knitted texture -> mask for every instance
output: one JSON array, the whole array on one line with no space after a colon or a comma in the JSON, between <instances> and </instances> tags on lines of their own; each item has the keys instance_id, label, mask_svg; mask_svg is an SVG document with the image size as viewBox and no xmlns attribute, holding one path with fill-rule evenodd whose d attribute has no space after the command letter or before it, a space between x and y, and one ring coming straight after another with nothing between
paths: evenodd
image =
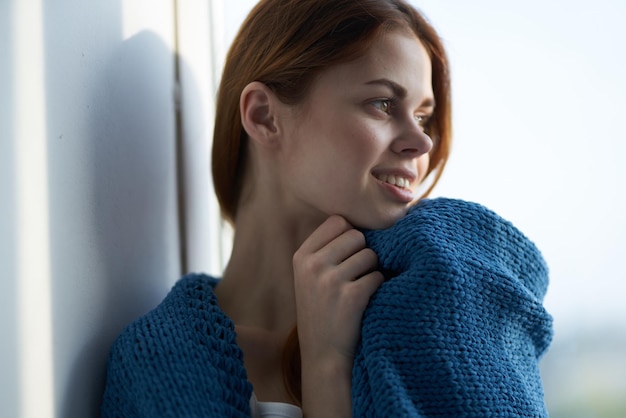
<instances>
[{"instance_id":1,"label":"knitted texture","mask_svg":"<svg viewBox=\"0 0 626 418\"><path fill-rule=\"evenodd\" d=\"M202 418L211 417L251 417L249 401L252 394L252 387L247 378L243 363L243 355L236 343L234 324L219 308L213 290L218 280L205 275L191 274L180 280L159 306L127 327L114 343L109 358L107 373L107 382L101 409L101 418L116 417L122 418L141 417L149 418L170 417Z\"/></svg>"},{"instance_id":2,"label":"knitted texture","mask_svg":"<svg viewBox=\"0 0 626 418\"><path fill-rule=\"evenodd\" d=\"M480 205L449 199L422 200L409 214L389 230L365 232L368 243L378 254L380 264L389 278L373 296L363 318L362 340L357 350L353 372L353 416L358 417L546 417L537 362L551 340L551 319L540 304L547 287L547 268L536 247L509 223ZM218 281L206 275L192 274L181 279L159 306L127 327L114 343L109 357L106 386L101 411L103 417L250 417L249 403L252 388L246 377L241 349L237 346L233 322L219 309L213 290Z\"/></svg>"},{"instance_id":3,"label":"knitted texture","mask_svg":"<svg viewBox=\"0 0 626 418\"><path fill-rule=\"evenodd\" d=\"M542 305L548 282L547 266L537 248L510 223L478 204L448 199L422 200L409 214L390 229L365 232L368 245L378 254L380 267L392 278L384 283L370 301L362 322L362 343L358 350L353 371L353 415L360 417L547 417L537 361L547 348L552 336L552 319Z\"/></svg>"}]
</instances>

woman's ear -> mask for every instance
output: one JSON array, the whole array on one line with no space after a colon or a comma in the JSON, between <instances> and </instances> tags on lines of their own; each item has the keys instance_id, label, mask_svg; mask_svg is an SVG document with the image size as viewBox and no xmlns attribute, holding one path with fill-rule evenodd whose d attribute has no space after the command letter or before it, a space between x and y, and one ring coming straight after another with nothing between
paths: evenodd
<instances>
[{"instance_id":1,"label":"woman's ear","mask_svg":"<svg viewBox=\"0 0 626 418\"><path fill-rule=\"evenodd\" d=\"M240 97L240 110L243 127L251 140L266 145L273 145L277 142L274 140L279 132L277 121L276 113L279 102L274 92L261 82L255 81L246 86L243 90Z\"/></svg>"}]
</instances>

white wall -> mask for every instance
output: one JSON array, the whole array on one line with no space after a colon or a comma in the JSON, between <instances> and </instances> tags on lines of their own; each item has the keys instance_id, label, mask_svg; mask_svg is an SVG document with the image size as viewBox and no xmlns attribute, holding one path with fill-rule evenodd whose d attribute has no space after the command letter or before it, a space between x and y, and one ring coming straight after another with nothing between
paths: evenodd
<instances>
[{"instance_id":1,"label":"white wall","mask_svg":"<svg viewBox=\"0 0 626 418\"><path fill-rule=\"evenodd\" d=\"M216 200L211 179L210 164L211 146L214 122L214 100L218 82L222 69L226 45L223 40L224 22L222 1L177 0L179 77L181 87L182 135L181 154L183 162L184 206L185 267L187 271L204 272L220 276L222 268L230 254L230 229L221 224L219 207Z\"/></svg>"},{"instance_id":2,"label":"white wall","mask_svg":"<svg viewBox=\"0 0 626 418\"><path fill-rule=\"evenodd\" d=\"M0 354L0 402L3 417L96 417L102 387L106 354L112 341L126 323L155 305L181 273L177 201L174 45L175 35L174 0L112 0L91 2L68 0L45 3L41 0L13 0L0 2L0 140L0 272L0 332L3 336Z\"/></svg>"},{"instance_id":3,"label":"white wall","mask_svg":"<svg viewBox=\"0 0 626 418\"><path fill-rule=\"evenodd\" d=\"M3 336L0 340L0 404L6 417L17 417L19 405L16 401L19 394L18 384L19 368L17 362L19 350L18 343L18 326L15 319L17 315L17 295L15 235L16 210L13 204L13 197L15 193L15 186L13 182L15 164L13 159L14 145L12 140L14 129L12 125L12 102L8 98L13 96L13 67L4 64L8 62L8 57L12 55L11 30L11 4L7 2L0 2L0 187L0 332Z\"/></svg>"}]
</instances>

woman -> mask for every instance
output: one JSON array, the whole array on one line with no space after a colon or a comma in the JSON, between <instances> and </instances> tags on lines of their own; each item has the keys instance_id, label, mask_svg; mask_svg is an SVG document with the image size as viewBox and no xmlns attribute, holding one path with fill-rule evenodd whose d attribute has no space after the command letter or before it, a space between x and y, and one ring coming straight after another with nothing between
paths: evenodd
<instances>
[{"instance_id":1,"label":"woman","mask_svg":"<svg viewBox=\"0 0 626 418\"><path fill-rule=\"evenodd\" d=\"M470 414L476 409L484 416L488 403L465 399L489 392L501 400L498 389L471 384L466 394L457 393L451 398L444 392L466 387L450 380L442 391L421 399L445 373L420 365L430 354L420 348L413 363L404 364L406 354L421 344L403 341L424 329L424 321L379 340L380 316L377 312L408 269L387 262L391 242L399 237L396 226L408 221L402 231L428 224L431 214L417 224L406 216L423 192L437 182L449 154L451 135L448 64L440 39L423 17L403 0L262 0L250 13L229 51L218 95L213 154L213 174L216 192L225 217L235 229L233 253L220 281L200 274L183 278L159 307L130 326L115 343L110 358L102 416L255 416L261 412L311 417L384 416L427 416L431 413ZM433 338L434 345L455 335L460 348L464 336L480 335L487 326L474 321L468 330L450 330ZM451 201L429 206L434 218L447 211L483 214L482 209ZM550 335L537 333L536 355L523 357L531 373ZM544 412L540 384L531 391L529 413ZM398 295L424 290L411 274ZM473 367L454 350L449 359L463 370ZM439 320L435 312L454 296L419 314ZM527 319L532 322L545 320L539 331L550 328L542 311ZM417 317L414 301L405 304L410 322ZM397 346L381 349L379 343L396 339ZM503 376L487 367L486 380ZM509 401L498 401L496 415L503 412ZM401 315L381 327L391 331ZM541 283L535 299L540 300L546 287ZM525 342L534 331L512 340ZM531 245L514 233L524 248ZM377 398L376 390L392 390ZM371 296L381 287L367 311ZM415 213L430 213L427 207Z\"/></svg>"}]
</instances>

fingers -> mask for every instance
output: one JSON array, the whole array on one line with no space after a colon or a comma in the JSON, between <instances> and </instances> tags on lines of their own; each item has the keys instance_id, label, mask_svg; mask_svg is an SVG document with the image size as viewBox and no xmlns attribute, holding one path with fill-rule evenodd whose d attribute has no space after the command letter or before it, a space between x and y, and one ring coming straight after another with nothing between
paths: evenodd
<instances>
[{"instance_id":1,"label":"fingers","mask_svg":"<svg viewBox=\"0 0 626 418\"><path fill-rule=\"evenodd\" d=\"M359 280L364 276L376 270L378 266L378 258L375 252L369 248L364 248L350 256L338 265L337 270L337 275L348 280Z\"/></svg>"},{"instance_id":2,"label":"fingers","mask_svg":"<svg viewBox=\"0 0 626 418\"><path fill-rule=\"evenodd\" d=\"M359 292L367 296L364 300L369 301L369 299L374 293L381 285L384 281L384 275L379 271L373 271L360 277L353 285L356 289L357 287Z\"/></svg>"},{"instance_id":3,"label":"fingers","mask_svg":"<svg viewBox=\"0 0 626 418\"><path fill-rule=\"evenodd\" d=\"M363 233L355 229L342 216L332 215L322 225L312 233L295 254L295 259L303 258L311 254L315 255L310 260L312 270L320 270L332 266L336 266L350 259L346 267L353 267L347 272L353 272L360 275L375 267L378 262L374 252L369 250L363 254L359 253L366 248L366 241Z\"/></svg>"},{"instance_id":4,"label":"fingers","mask_svg":"<svg viewBox=\"0 0 626 418\"><path fill-rule=\"evenodd\" d=\"M360 334L360 324L363 313L371 296L383 282L383 274L377 270L378 258L375 252L366 246L364 235L353 227L341 216L331 216L309 236L294 255L293 259L295 290L298 328L300 337L302 358L313 362L321 360L326 363L328 359L351 359Z\"/></svg>"},{"instance_id":5,"label":"fingers","mask_svg":"<svg viewBox=\"0 0 626 418\"><path fill-rule=\"evenodd\" d=\"M332 215L317 228L305 241L300 248L301 251L307 253L314 253L324 248L325 247L343 233L348 231L353 230L353 226L343 217L336 215Z\"/></svg>"}]
</instances>

